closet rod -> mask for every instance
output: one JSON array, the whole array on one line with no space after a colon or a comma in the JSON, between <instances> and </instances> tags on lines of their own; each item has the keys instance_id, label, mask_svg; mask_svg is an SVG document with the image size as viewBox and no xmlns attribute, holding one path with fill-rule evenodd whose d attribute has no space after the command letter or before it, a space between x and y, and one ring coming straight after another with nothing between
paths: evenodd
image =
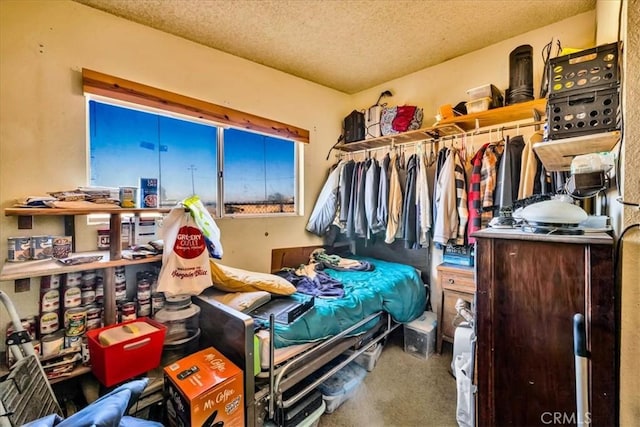
<instances>
[{"instance_id":1,"label":"closet rod","mask_svg":"<svg viewBox=\"0 0 640 427\"><path fill-rule=\"evenodd\" d=\"M417 144L426 142L432 144L448 140L452 140L464 136L471 137L479 135L518 129L546 124L546 120L540 120L526 123L508 126L503 126L495 128L491 128L483 130L463 132L438 138L426 138L423 140L413 141L401 143L395 143L394 147L398 147L413 144ZM391 149L391 145L385 145L380 147L370 148L348 152L339 152L336 157L340 157L348 155L353 155L370 152L383 149Z\"/></svg>"}]
</instances>

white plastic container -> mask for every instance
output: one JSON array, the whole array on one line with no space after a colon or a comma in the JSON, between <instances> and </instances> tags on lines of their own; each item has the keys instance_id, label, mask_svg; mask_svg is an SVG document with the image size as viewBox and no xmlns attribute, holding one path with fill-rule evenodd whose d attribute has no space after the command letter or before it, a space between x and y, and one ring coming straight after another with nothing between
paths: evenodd
<instances>
[{"instance_id":1,"label":"white plastic container","mask_svg":"<svg viewBox=\"0 0 640 427\"><path fill-rule=\"evenodd\" d=\"M484 97L472 101L466 102L467 114L471 114L485 111L489 110L491 104L492 98L488 97Z\"/></svg>"},{"instance_id":2,"label":"white plastic container","mask_svg":"<svg viewBox=\"0 0 640 427\"><path fill-rule=\"evenodd\" d=\"M427 359L435 352L436 340L437 317L435 313L428 311L417 319L404 325L404 351L412 355L423 359Z\"/></svg>"},{"instance_id":3,"label":"white plastic container","mask_svg":"<svg viewBox=\"0 0 640 427\"><path fill-rule=\"evenodd\" d=\"M352 361L322 383L318 387L322 394L324 402L326 405L325 413L333 413L343 403L355 394L358 387L364 379L367 373L366 369Z\"/></svg>"},{"instance_id":4,"label":"white plastic container","mask_svg":"<svg viewBox=\"0 0 640 427\"><path fill-rule=\"evenodd\" d=\"M383 348L383 344L379 341L353 360L369 372L373 371L380 356ZM348 350L344 354L349 355L354 354L354 350Z\"/></svg>"}]
</instances>

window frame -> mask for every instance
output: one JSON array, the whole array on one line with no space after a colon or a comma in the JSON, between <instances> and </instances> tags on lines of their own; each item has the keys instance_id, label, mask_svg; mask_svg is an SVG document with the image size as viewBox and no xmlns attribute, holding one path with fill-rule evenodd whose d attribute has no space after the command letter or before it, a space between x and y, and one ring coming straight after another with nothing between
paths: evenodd
<instances>
[{"instance_id":1,"label":"window frame","mask_svg":"<svg viewBox=\"0 0 640 427\"><path fill-rule=\"evenodd\" d=\"M272 132L268 133L250 129L249 127L242 127L219 123L204 117L187 114L143 104L130 100L124 100L119 97L113 98L108 96L85 91L86 113L86 128L87 156L86 160L87 182L91 181L91 149L90 102L93 101L119 107L126 108L203 125L216 127L217 136L216 149L217 163L216 168L217 178L216 205L215 210L209 209L215 218L260 218L298 216L304 215L304 203L303 192L304 184L303 156L302 141L283 136L280 132ZM225 179L224 174L224 131L231 128L242 131L285 140L294 144L293 162L294 166L294 187L293 191L295 202L293 212L260 213L250 214L225 213L224 186ZM103 223L102 219L97 217L89 223Z\"/></svg>"}]
</instances>

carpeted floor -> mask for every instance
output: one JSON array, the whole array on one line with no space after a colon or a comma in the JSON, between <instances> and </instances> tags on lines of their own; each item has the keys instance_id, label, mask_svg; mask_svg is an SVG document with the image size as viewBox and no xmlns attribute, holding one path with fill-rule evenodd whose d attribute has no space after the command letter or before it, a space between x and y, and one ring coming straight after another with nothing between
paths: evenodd
<instances>
[{"instance_id":1,"label":"carpeted floor","mask_svg":"<svg viewBox=\"0 0 640 427\"><path fill-rule=\"evenodd\" d=\"M451 344L443 343L443 354L433 354L429 359L425 360L404 352L402 328L398 328L391 336L385 346L374 370L368 373L363 382L358 388L353 397L345 402L331 414L324 414L320 420L319 427L400 427L457 426L456 417L456 380L449 372L452 354Z\"/></svg>"}]
</instances>

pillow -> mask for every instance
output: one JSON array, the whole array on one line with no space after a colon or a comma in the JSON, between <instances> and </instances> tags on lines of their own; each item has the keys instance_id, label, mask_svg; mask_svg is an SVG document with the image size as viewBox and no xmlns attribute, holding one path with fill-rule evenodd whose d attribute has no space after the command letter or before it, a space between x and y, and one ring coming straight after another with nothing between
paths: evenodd
<instances>
[{"instance_id":1,"label":"pillow","mask_svg":"<svg viewBox=\"0 0 640 427\"><path fill-rule=\"evenodd\" d=\"M223 292L217 289L211 289L211 291L207 292L207 296L210 296L217 301L243 313L247 313L271 300L271 294L265 291L245 292Z\"/></svg>"},{"instance_id":2,"label":"pillow","mask_svg":"<svg viewBox=\"0 0 640 427\"><path fill-rule=\"evenodd\" d=\"M265 291L277 295L290 295L296 292L295 286L284 278L273 274L248 271L219 264L210 259L212 281L215 288L228 292L246 292Z\"/></svg>"}]
</instances>

